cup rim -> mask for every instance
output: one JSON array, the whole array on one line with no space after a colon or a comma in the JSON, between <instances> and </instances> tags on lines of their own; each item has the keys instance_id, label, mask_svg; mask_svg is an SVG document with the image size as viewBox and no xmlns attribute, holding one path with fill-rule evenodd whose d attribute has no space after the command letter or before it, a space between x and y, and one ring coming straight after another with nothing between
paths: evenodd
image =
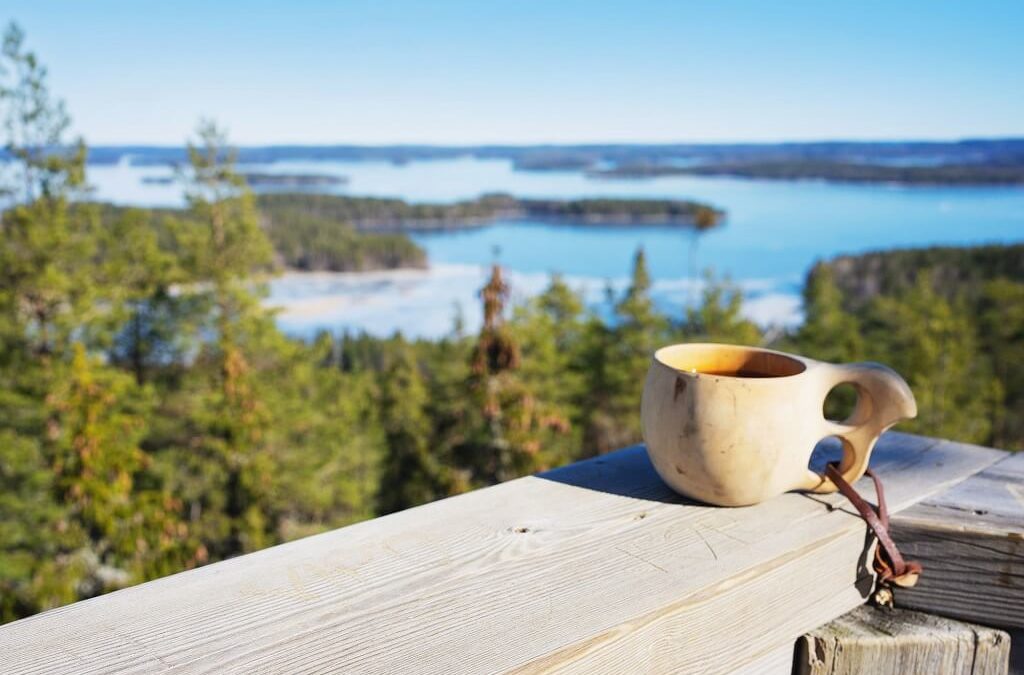
<instances>
[{"instance_id":1,"label":"cup rim","mask_svg":"<svg viewBox=\"0 0 1024 675\"><path fill-rule=\"evenodd\" d=\"M805 373L810 365L809 361L799 356L775 350L744 345L704 342L678 343L661 347L654 352L653 360L660 365L678 374L697 379L701 377L726 378L736 380L769 382L773 380L787 379L799 376ZM666 362L665 358L670 354L675 354L682 351L697 350L712 349L724 351L769 354L781 358L794 365L796 371L788 374L770 375L763 377L748 377L739 375L703 373L698 371L680 369Z\"/></svg>"}]
</instances>

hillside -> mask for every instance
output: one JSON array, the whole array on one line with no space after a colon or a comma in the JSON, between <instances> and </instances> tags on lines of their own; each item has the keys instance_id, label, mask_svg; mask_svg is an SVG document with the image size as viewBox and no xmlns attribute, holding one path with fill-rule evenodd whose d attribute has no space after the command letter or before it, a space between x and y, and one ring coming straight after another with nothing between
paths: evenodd
<instances>
[{"instance_id":1,"label":"hillside","mask_svg":"<svg viewBox=\"0 0 1024 675\"><path fill-rule=\"evenodd\" d=\"M859 312L874 298L881 295L892 296L904 293L914 286L918 274L923 272L929 276L936 291L950 300L960 293L972 298L984 283L1001 278L1024 283L1024 244L969 247L936 247L913 249L899 249L838 257L818 264L809 274L813 277L826 267L830 270L835 283L842 292L846 309Z\"/></svg>"}]
</instances>

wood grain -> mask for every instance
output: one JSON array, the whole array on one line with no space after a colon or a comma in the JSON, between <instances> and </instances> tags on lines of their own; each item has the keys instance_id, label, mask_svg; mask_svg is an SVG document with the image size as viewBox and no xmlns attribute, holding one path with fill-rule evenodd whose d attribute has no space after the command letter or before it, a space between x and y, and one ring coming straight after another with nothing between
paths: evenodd
<instances>
[{"instance_id":1,"label":"wood grain","mask_svg":"<svg viewBox=\"0 0 1024 675\"><path fill-rule=\"evenodd\" d=\"M0 627L0 672L36 673L195 672L489 673L494 672L730 672L770 657L805 633L862 603L871 586L865 526L842 497L788 494L751 508L715 508L688 502L669 491L657 477L642 447L634 447L538 476L524 478L130 588ZM890 432L881 439L872 463L883 477L894 512L944 490L1003 458L999 451ZM869 481L857 485L870 496Z\"/></svg>"},{"instance_id":2,"label":"wood grain","mask_svg":"<svg viewBox=\"0 0 1024 675\"><path fill-rule=\"evenodd\" d=\"M882 610L862 606L802 637L798 645L795 672L799 675L858 675L862 673L877 675L903 675L909 673L933 673L947 675L1004 675L1008 672L1010 637L1003 631L917 612L902 610Z\"/></svg>"},{"instance_id":3,"label":"wood grain","mask_svg":"<svg viewBox=\"0 0 1024 675\"><path fill-rule=\"evenodd\" d=\"M1008 457L975 476L906 510L893 519L893 534L905 554L922 562L926 571L914 589L897 589L896 598L898 605L990 625L1012 628L1024 628L1024 452Z\"/></svg>"}]
</instances>

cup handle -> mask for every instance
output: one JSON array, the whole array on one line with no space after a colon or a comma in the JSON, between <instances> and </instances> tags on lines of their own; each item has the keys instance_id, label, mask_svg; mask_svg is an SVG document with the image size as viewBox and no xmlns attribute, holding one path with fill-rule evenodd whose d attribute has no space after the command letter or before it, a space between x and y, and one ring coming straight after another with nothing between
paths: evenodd
<instances>
[{"instance_id":1,"label":"cup handle","mask_svg":"<svg viewBox=\"0 0 1024 675\"><path fill-rule=\"evenodd\" d=\"M916 417L917 411L916 401L906 381L891 368L877 363L866 362L840 365L822 363L819 367L823 391L822 401L835 386L842 384L853 384L859 397L851 416L839 423L824 419L821 437L838 436L843 442L843 456L838 469L843 479L852 484L864 475L875 443L882 433L899 421ZM816 493L830 493L839 490L832 480L809 469L806 476L799 488Z\"/></svg>"}]
</instances>

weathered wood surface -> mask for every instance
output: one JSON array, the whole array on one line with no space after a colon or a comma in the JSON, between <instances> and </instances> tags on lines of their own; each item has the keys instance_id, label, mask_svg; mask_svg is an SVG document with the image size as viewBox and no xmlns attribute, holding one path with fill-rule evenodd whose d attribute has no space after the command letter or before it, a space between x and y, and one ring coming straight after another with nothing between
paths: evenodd
<instances>
[{"instance_id":1,"label":"weathered wood surface","mask_svg":"<svg viewBox=\"0 0 1024 675\"><path fill-rule=\"evenodd\" d=\"M902 675L914 673L952 675L1004 675L1008 672L1010 636L1000 630L908 610L881 610L866 606L861 606L802 637L798 643L795 673L799 675Z\"/></svg>"},{"instance_id":2,"label":"weathered wood surface","mask_svg":"<svg viewBox=\"0 0 1024 675\"><path fill-rule=\"evenodd\" d=\"M127 589L0 627L0 673L217 672L474 673L489 672L731 672L770 657L805 633L862 603L871 586L865 526L842 496L785 495L754 507L731 509L690 504L665 488L640 446L541 475L524 478ZM1002 459L1003 452L890 432L881 439L872 462L885 481L891 508L896 512L949 487ZM869 481L857 486L871 496Z\"/></svg>"},{"instance_id":3,"label":"weathered wood surface","mask_svg":"<svg viewBox=\"0 0 1024 675\"><path fill-rule=\"evenodd\" d=\"M942 493L927 499L893 518L893 535L906 555L924 563L925 573L914 589L896 589L895 599L898 606L912 608L985 624L1013 628L1024 628L1024 452L1008 457L975 476Z\"/></svg>"}]
</instances>

